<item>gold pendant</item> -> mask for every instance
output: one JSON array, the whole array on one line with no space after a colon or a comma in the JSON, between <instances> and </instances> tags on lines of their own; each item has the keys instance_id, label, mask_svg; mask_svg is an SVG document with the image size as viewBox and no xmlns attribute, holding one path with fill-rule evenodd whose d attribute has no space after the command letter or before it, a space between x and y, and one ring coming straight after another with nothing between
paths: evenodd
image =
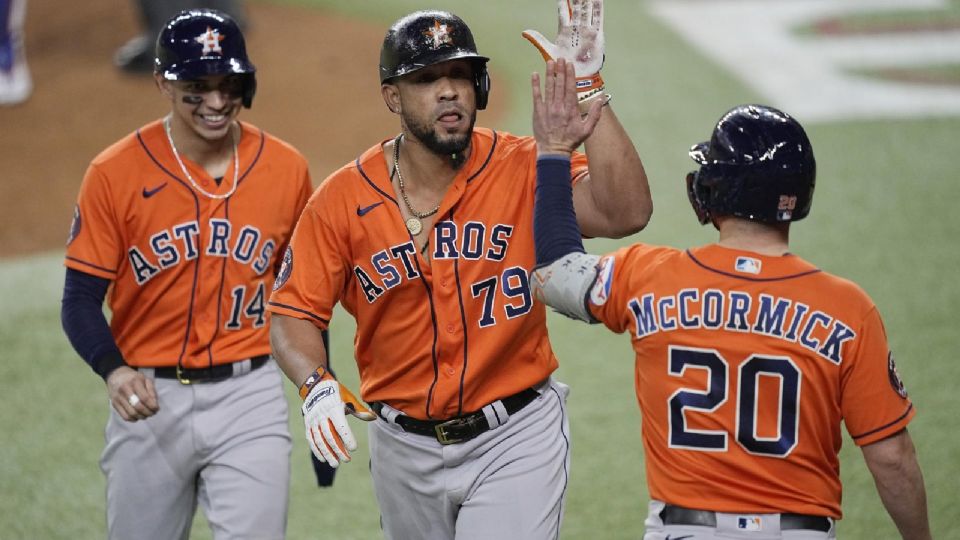
<instances>
[{"instance_id":1,"label":"gold pendant","mask_svg":"<svg viewBox=\"0 0 960 540\"><path fill-rule=\"evenodd\" d=\"M414 217L410 217L412 218L407 219L405 223L406 227L411 235L415 236L419 234L422 229L422 225L420 220Z\"/></svg>"}]
</instances>

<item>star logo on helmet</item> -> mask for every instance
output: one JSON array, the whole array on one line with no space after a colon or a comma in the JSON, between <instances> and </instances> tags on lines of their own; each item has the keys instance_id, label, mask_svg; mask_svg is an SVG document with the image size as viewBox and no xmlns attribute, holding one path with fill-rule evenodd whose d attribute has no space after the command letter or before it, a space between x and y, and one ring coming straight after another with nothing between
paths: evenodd
<instances>
[{"instance_id":1,"label":"star logo on helmet","mask_svg":"<svg viewBox=\"0 0 960 540\"><path fill-rule=\"evenodd\" d=\"M218 29L212 29L208 26L206 32L196 37L195 41L203 45L202 54L215 53L222 54L222 49L220 45L220 41L224 40L225 36L220 35Z\"/></svg>"},{"instance_id":2,"label":"star logo on helmet","mask_svg":"<svg viewBox=\"0 0 960 540\"><path fill-rule=\"evenodd\" d=\"M429 28L423 32L428 39L428 43L434 50L444 45L449 45L453 43L451 34L452 30L447 24L442 24L436 19L433 27Z\"/></svg>"}]
</instances>

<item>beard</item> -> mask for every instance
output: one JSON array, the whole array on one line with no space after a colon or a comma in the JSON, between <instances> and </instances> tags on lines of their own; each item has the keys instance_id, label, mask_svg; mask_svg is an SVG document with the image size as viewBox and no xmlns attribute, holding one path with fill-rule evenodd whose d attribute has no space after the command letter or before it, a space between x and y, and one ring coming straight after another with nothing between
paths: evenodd
<instances>
[{"instance_id":1,"label":"beard","mask_svg":"<svg viewBox=\"0 0 960 540\"><path fill-rule=\"evenodd\" d=\"M466 133L447 135L442 138L432 126L425 122L421 122L414 118L404 117L404 122L412 135L431 151L438 155L450 158L455 168L462 166L465 161L465 151L469 148L476 117L476 110L470 114L469 126Z\"/></svg>"}]
</instances>

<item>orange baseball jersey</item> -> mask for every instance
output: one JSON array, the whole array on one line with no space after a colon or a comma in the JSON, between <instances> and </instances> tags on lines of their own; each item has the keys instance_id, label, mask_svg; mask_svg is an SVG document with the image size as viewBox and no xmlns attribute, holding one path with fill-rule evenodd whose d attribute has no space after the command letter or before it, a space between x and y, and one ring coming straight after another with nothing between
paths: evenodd
<instances>
[{"instance_id":1,"label":"orange baseball jersey","mask_svg":"<svg viewBox=\"0 0 960 540\"><path fill-rule=\"evenodd\" d=\"M338 300L357 321L355 353L361 379L361 395L366 402L383 401L413 417L443 419L475 411L498 399L509 396L546 379L558 364L548 342L544 306L532 301L527 275L535 260L532 229L537 150L534 139L479 128L473 132L471 154L444 197L427 246L429 258L420 253L404 224L380 143L326 179L311 198L295 232L269 304L270 311L308 320L325 329ZM574 177L586 172L586 157L577 153L572 163Z\"/></svg>"},{"instance_id":2,"label":"orange baseball jersey","mask_svg":"<svg viewBox=\"0 0 960 540\"><path fill-rule=\"evenodd\" d=\"M178 165L160 120L145 126L112 145L92 161L83 180L73 220L65 262L68 267L113 281L108 300L112 312L111 330L128 364L135 366L173 366L180 360L185 368L200 368L270 353L265 304L279 260L312 189L306 160L294 148L249 124L241 123L243 129L237 151L240 163L237 190L227 199L213 199L195 190ZM216 195L227 194L233 185L234 167L232 162L219 186L202 168L184 158L189 173L204 190Z\"/></svg>"},{"instance_id":3,"label":"orange baseball jersey","mask_svg":"<svg viewBox=\"0 0 960 540\"><path fill-rule=\"evenodd\" d=\"M870 298L855 284L820 270L796 256L770 257L713 245L685 251L649 245L633 245L600 260L600 276L591 291L589 304L594 316L618 334L629 330L636 355L635 386L643 418L642 431L650 495L655 499L684 507L726 512L774 513L785 512L841 517L838 452L841 446L841 421L858 446L888 437L905 427L916 413L897 375L880 316Z\"/></svg>"}]
</instances>

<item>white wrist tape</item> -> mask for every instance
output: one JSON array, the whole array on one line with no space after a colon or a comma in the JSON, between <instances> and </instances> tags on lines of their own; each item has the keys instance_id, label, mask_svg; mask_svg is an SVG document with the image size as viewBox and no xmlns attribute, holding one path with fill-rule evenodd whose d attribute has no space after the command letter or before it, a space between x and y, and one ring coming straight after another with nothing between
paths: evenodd
<instances>
[{"instance_id":1,"label":"white wrist tape","mask_svg":"<svg viewBox=\"0 0 960 540\"><path fill-rule=\"evenodd\" d=\"M550 306L563 315L589 323L597 322L587 309L586 300L598 273L597 267L600 257L596 255L574 252L566 255L546 266L532 271L531 287L535 298Z\"/></svg>"}]
</instances>

